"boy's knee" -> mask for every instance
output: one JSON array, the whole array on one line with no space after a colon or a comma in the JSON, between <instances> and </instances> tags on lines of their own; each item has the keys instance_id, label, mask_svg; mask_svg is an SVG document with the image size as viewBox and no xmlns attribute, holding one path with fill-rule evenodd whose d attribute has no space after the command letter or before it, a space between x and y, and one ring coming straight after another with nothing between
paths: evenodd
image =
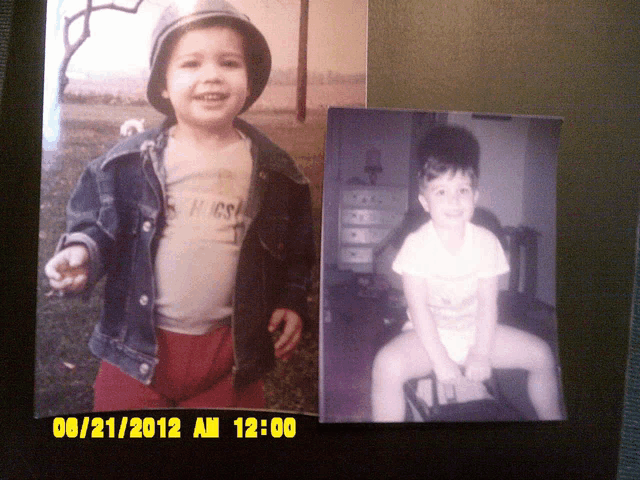
<instances>
[{"instance_id":1,"label":"boy's knee","mask_svg":"<svg viewBox=\"0 0 640 480\"><path fill-rule=\"evenodd\" d=\"M373 364L373 374L374 380L396 380L402 378L405 367L401 353L390 345L386 345L379 350L375 357Z\"/></svg>"},{"instance_id":2,"label":"boy's knee","mask_svg":"<svg viewBox=\"0 0 640 480\"><path fill-rule=\"evenodd\" d=\"M545 340L539 339L536 343L532 353L534 354L535 363L538 369L543 370L554 370L556 365L555 358L551 348Z\"/></svg>"}]
</instances>

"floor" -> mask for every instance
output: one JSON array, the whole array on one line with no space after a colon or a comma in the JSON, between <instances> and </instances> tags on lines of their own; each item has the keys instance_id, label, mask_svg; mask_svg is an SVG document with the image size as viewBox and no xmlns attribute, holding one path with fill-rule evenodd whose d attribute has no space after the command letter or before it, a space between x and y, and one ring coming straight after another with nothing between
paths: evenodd
<instances>
[{"instance_id":1,"label":"floor","mask_svg":"<svg viewBox=\"0 0 640 480\"><path fill-rule=\"evenodd\" d=\"M371 366L377 350L399 332L401 326L391 319L400 315L389 307L385 297L376 296L376 292L366 291L353 279L327 288L324 305L323 340L322 350L324 411L321 416L325 422L367 422L371 420L370 397L370 386Z\"/></svg>"}]
</instances>

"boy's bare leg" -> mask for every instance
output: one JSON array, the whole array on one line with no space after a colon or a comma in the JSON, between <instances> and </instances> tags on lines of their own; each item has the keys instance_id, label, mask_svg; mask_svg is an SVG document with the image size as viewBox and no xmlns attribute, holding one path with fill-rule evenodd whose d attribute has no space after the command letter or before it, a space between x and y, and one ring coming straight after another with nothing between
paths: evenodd
<instances>
[{"instance_id":1,"label":"boy's bare leg","mask_svg":"<svg viewBox=\"0 0 640 480\"><path fill-rule=\"evenodd\" d=\"M409 379L426 375L432 371L432 366L428 355L415 331L407 331L402 333L380 349L376 356L373 364L372 379L372 419L376 422L403 422L405 417L405 407L403 387L404 382Z\"/></svg>"},{"instance_id":2,"label":"boy's bare leg","mask_svg":"<svg viewBox=\"0 0 640 480\"><path fill-rule=\"evenodd\" d=\"M555 358L550 348L545 341L532 334L509 326L498 324L496 328L491 362L493 367L507 369L524 369L528 371L528 393L533 406L540 420L562 420L559 395L556 363Z\"/></svg>"}]
</instances>

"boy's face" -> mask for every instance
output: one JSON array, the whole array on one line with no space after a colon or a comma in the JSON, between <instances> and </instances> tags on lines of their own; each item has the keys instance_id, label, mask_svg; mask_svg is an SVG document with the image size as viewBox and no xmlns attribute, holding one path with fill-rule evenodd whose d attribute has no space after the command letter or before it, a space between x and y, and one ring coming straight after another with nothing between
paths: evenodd
<instances>
[{"instance_id":1,"label":"boy's face","mask_svg":"<svg viewBox=\"0 0 640 480\"><path fill-rule=\"evenodd\" d=\"M419 195L419 200L424 209L430 214L435 226L441 228L455 228L460 227L471 220L478 197L478 193L469 174L459 171L452 175L450 171L428 182Z\"/></svg>"},{"instance_id":2,"label":"boy's face","mask_svg":"<svg viewBox=\"0 0 640 480\"><path fill-rule=\"evenodd\" d=\"M175 113L179 127L220 131L230 127L234 119L242 109L249 93L247 68L244 49L243 38L237 31L225 26L212 26L188 31L178 40L168 61L166 73L166 86L161 95L170 101Z\"/></svg>"}]
</instances>

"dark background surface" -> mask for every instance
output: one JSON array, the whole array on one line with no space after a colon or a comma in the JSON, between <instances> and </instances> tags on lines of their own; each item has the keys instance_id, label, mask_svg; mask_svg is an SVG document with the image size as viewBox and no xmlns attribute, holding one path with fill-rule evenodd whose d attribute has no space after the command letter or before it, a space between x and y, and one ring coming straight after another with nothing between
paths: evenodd
<instances>
[{"instance_id":1,"label":"dark background surface","mask_svg":"<svg viewBox=\"0 0 640 480\"><path fill-rule=\"evenodd\" d=\"M408 2L392 9L393 1L370 0L368 106L404 107L564 116L558 162L557 217L557 304L560 352L569 422L548 428L534 425L520 431L529 444L523 447L523 465L534 451L552 465L548 471L592 478L612 478L617 456L630 312L638 206L639 88L640 7L637 2L611 1L566 1ZM517 451L504 440L492 444L492 451Z\"/></svg>"},{"instance_id":2,"label":"dark background surface","mask_svg":"<svg viewBox=\"0 0 640 480\"><path fill-rule=\"evenodd\" d=\"M33 368L42 83L43 39L45 6L39 2L15 2L3 95L0 146L0 181L2 340L0 374L3 442L0 452L0 478L86 477L89 471L105 472L113 476L142 477L178 471L185 475L191 470L227 477L231 472L293 476L355 476L364 477L409 475L430 478L613 478L616 471L628 341L638 197L640 38L640 5L633 1L478 1L454 0L444 2L369 0L369 106L558 115L565 117L558 163L558 324L568 422L548 424L420 425L318 425L314 417L298 417L298 434L293 440L234 440L233 413L221 414L221 439L188 440L185 427L182 440L55 440L52 434L52 419L33 421ZM184 426L193 424L195 412L181 413Z\"/></svg>"}]
</instances>

